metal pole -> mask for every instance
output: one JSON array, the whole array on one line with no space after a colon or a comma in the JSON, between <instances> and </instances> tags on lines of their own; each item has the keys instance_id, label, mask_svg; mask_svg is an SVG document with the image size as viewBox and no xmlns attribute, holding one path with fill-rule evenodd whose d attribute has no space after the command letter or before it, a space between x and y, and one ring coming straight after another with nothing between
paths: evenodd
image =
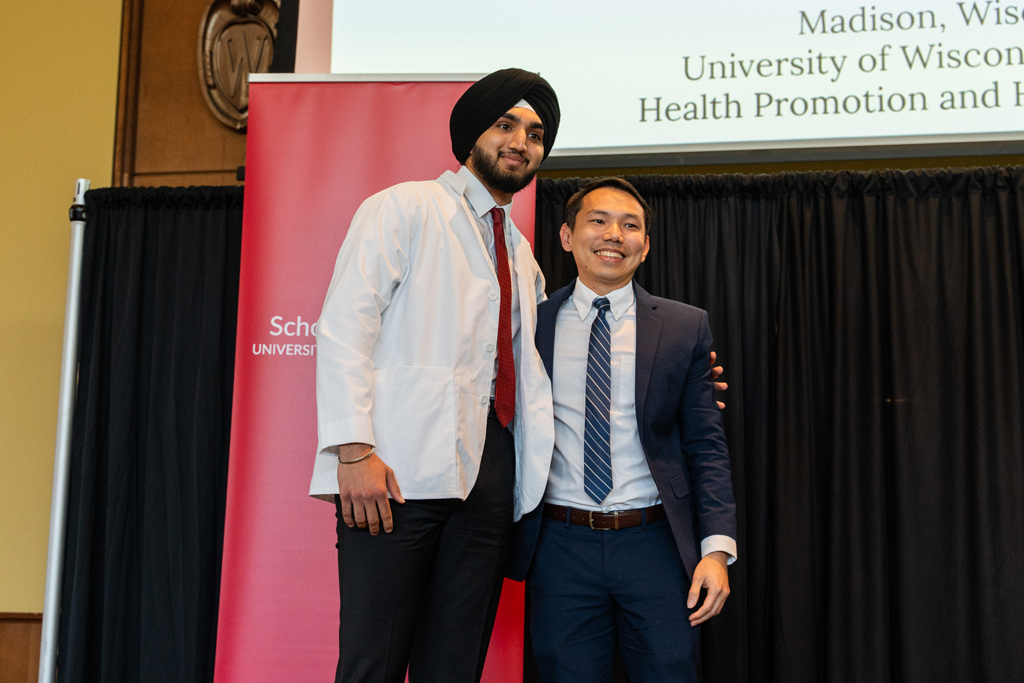
<instances>
[{"instance_id":1,"label":"metal pole","mask_svg":"<svg viewBox=\"0 0 1024 683\"><path fill-rule=\"evenodd\" d=\"M80 288L83 242L86 220L84 195L91 185L88 179L77 179L74 202L70 210L71 236L59 400L52 496L39 671L38 683L54 683L56 674L57 642L59 625L67 502L72 424L77 377L77 362Z\"/></svg>"}]
</instances>

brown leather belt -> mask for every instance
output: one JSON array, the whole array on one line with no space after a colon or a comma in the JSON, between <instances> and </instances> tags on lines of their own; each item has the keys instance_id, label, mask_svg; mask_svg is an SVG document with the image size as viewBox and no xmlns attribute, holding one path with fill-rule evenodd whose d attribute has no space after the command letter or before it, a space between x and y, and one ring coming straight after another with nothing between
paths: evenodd
<instances>
[{"instance_id":1,"label":"brown leather belt","mask_svg":"<svg viewBox=\"0 0 1024 683\"><path fill-rule=\"evenodd\" d=\"M642 509L633 509L609 512L591 511L577 509L551 504L544 504L543 517L565 521L566 513L571 510L569 520L573 524L585 526L597 530L613 530L641 526L643 519L642 513L646 513L646 522L650 523L665 517L664 505L660 504Z\"/></svg>"}]
</instances>

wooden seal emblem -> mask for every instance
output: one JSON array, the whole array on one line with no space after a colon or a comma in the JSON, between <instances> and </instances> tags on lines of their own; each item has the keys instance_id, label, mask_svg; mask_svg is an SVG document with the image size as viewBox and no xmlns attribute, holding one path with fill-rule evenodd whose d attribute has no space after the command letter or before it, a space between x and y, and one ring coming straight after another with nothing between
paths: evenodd
<instances>
[{"instance_id":1,"label":"wooden seal emblem","mask_svg":"<svg viewBox=\"0 0 1024 683\"><path fill-rule=\"evenodd\" d=\"M248 74L268 72L273 57L280 1L270 0L213 0L205 12L200 26L199 45L199 72L203 93L208 106L217 119L233 129L240 130L246 127L248 114Z\"/></svg>"}]
</instances>

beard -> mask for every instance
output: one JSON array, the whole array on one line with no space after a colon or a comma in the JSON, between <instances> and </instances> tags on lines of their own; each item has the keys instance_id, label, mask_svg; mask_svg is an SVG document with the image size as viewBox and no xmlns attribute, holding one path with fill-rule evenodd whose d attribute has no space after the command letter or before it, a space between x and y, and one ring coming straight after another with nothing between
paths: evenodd
<instances>
[{"instance_id":1,"label":"beard","mask_svg":"<svg viewBox=\"0 0 1024 683\"><path fill-rule=\"evenodd\" d=\"M473 162L473 168L485 185L501 193L514 194L525 188L534 178L538 169L529 170L529 166L525 165L522 171L518 172L503 170L498 164L498 156L492 159L475 144L470 153L470 157Z\"/></svg>"}]
</instances>

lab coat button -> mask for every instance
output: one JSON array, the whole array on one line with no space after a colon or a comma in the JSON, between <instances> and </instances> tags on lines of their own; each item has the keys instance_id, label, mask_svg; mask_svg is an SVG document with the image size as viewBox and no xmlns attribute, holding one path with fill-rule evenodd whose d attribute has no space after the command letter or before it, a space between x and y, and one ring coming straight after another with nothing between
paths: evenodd
<instances>
[{"instance_id":1,"label":"lab coat button","mask_svg":"<svg viewBox=\"0 0 1024 683\"><path fill-rule=\"evenodd\" d=\"M486 395L481 395L480 398L480 404L485 406L488 402L488 396Z\"/></svg>"},{"instance_id":2,"label":"lab coat button","mask_svg":"<svg viewBox=\"0 0 1024 683\"><path fill-rule=\"evenodd\" d=\"M485 347L486 351L489 352L493 352L495 347L493 343L487 343Z\"/></svg>"},{"instance_id":3,"label":"lab coat button","mask_svg":"<svg viewBox=\"0 0 1024 683\"><path fill-rule=\"evenodd\" d=\"M488 295L489 300L494 301L498 300L498 294L492 291Z\"/></svg>"}]
</instances>

